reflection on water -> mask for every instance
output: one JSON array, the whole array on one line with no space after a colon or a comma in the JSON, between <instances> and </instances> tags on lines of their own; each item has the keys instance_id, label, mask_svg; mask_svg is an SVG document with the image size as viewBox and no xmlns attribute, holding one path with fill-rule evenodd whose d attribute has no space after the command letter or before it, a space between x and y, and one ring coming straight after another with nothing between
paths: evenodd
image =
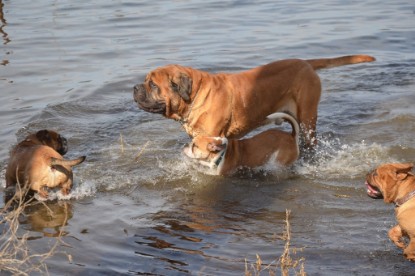
<instances>
[{"instance_id":1,"label":"reflection on water","mask_svg":"<svg viewBox=\"0 0 415 276\"><path fill-rule=\"evenodd\" d=\"M0 33L3 39L3 44L5 45L10 42L8 35L4 29L7 24L7 22L4 16L4 10L3 12L4 5L3 0L0 0ZM0 65L6 65L10 62L8 60L4 59L0 62Z\"/></svg>"},{"instance_id":2,"label":"reflection on water","mask_svg":"<svg viewBox=\"0 0 415 276\"><path fill-rule=\"evenodd\" d=\"M64 236L67 234L64 229L68 222L73 216L72 204L68 201L56 201L54 202L38 202L37 204L31 205L24 210L24 216L20 222L20 223L27 224L26 229L34 232L42 233L44 237L57 237Z\"/></svg>"},{"instance_id":3,"label":"reflection on water","mask_svg":"<svg viewBox=\"0 0 415 276\"><path fill-rule=\"evenodd\" d=\"M72 202L65 200L44 200L40 201L36 200L37 194L32 191L25 191L17 188L17 186L11 186L3 190L4 200L4 204L2 207L0 215L3 221L1 222L12 222L14 216L18 216L18 222L24 226L23 229L43 234L44 237L58 237L65 236L64 228L73 215L73 211Z\"/></svg>"}]
</instances>

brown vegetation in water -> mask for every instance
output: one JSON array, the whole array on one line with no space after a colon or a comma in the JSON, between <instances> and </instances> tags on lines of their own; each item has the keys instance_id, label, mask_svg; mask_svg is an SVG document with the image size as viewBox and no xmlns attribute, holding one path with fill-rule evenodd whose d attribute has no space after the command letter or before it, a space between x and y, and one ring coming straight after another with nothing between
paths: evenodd
<instances>
[{"instance_id":1,"label":"brown vegetation in water","mask_svg":"<svg viewBox=\"0 0 415 276\"><path fill-rule=\"evenodd\" d=\"M25 209L36 204L44 204L49 211L52 212L44 202L36 201L33 196L29 196L30 190L27 188L20 188L20 185L16 185L16 189L10 199L6 201L5 205L0 211L0 228L2 232L0 234L0 272L8 272L13 275L31 275L32 273L49 274L45 260L54 255L59 244L63 243L60 238L63 236L63 228L66 224L68 218L65 218L63 223L57 236L56 241L48 251L43 253L34 252L29 246L28 240L30 239L29 235L29 231L23 231L19 229L20 225L20 221L25 215ZM67 255L70 261L70 255Z\"/></svg>"},{"instance_id":2,"label":"brown vegetation in water","mask_svg":"<svg viewBox=\"0 0 415 276\"><path fill-rule=\"evenodd\" d=\"M296 259L291 256L291 254L296 254L297 251L301 251L303 249L293 248L291 246L291 227L289 219L291 214L290 210L286 210L285 228L283 233L281 239L285 241L284 251L282 253L279 258L275 260L269 264L264 264L259 255L256 255L257 259L255 263L248 264L245 260L245 276L261 275L261 273L266 272L272 276L277 275L277 272L280 272L282 276L289 276L291 271L293 275L305 276L306 274L304 266L305 259L303 258Z\"/></svg>"}]
</instances>

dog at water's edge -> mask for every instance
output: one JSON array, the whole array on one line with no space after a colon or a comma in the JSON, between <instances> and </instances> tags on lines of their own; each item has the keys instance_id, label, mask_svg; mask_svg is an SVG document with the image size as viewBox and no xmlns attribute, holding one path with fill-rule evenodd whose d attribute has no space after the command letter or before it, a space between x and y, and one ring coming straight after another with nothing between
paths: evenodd
<instances>
[{"instance_id":1,"label":"dog at water's edge","mask_svg":"<svg viewBox=\"0 0 415 276\"><path fill-rule=\"evenodd\" d=\"M394 163L390 164L385 164L378 167L375 170L368 174L366 180L367 194L374 199L383 198L386 203L394 203L395 207L395 212L398 224L389 230L388 234L390 239L398 247L403 249L403 254L408 260L415 261L415 176L412 170L414 165L411 163ZM409 238L409 242L405 245L404 237Z\"/></svg>"},{"instance_id":2,"label":"dog at water's edge","mask_svg":"<svg viewBox=\"0 0 415 276\"><path fill-rule=\"evenodd\" d=\"M372 61L376 59L367 55L352 55L342 57L304 60L298 59L281 60L238 73L220 73L214 74L179 65L169 65L157 68L147 74L144 83L135 85L133 96L139 107L145 111L160 114L180 122L188 134L193 138L200 135L214 137L224 137L237 140L266 122L266 117L272 113L287 111L297 119L301 127L306 147L311 147L316 143L315 136L318 106L321 93L321 81L315 70L326 68Z\"/></svg>"}]
</instances>

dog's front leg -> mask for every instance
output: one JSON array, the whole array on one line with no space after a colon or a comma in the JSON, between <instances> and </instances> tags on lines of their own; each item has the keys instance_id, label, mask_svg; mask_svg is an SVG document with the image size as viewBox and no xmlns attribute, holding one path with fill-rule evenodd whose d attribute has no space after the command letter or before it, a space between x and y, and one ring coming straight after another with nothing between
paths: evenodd
<instances>
[{"instance_id":1,"label":"dog's front leg","mask_svg":"<svg viewBox=\"0 0 415 276\"><path fill-rule=\"evenodd\" d=\"M401 227L398 225L395 226L389 230L388 235L390 239L394 244L400 248L404 249L405 247L405 245L402 239L403 235L403 233Z\"/></svg>"}]
</instances>

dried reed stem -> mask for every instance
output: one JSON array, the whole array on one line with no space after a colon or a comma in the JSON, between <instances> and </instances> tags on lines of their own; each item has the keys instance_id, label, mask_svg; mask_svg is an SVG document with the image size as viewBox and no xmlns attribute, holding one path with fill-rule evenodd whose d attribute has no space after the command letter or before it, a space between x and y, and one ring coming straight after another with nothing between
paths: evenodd
<instances>
[{"instance_id":1,"label":"dried reed stem","mask_svg":"<svg viewBox=\"0 0 415 276\"><path fill-rule=\"evenodd\" d=\"M0 239L0 271L8 272L14 275L30 275L36 272L42 274L49 274L45 260L53 256L56 251L56 249L61 242L60 239L63 233L63 226L67 224L68 214L67 209L65 209L65 217L56 242L47 253L32 253L28 243L29 233L26 232L19 236L19 218L24 215L24 210L28 207L40 203L33 199L33 197L27 200L29 189L28 187L21 188L21 185L17 184L15 194L10 200L6 202L4 207L0 211L0 224L3 229ZM51 213L53 211L48 208Z\"/></svg>"},{"instance_id":2,"label":"dried reed stem","mask_svg":"<svg viewBox=\"0 0 415 276\"><path fill-rule=\"evenodd\" d=\"M268 271L269 275L276 275L278 269L280 270L282 276L289 276L290 271L294 271L295 275L305 276L306 274L304 267L305 258L295 259L291 258L291 253L295 253L302 249L295 248L291 248L291 226L289 221L291 212L290 210L286 210L285 228L281 239L285 241L284 250L278 259L273 261L267 265L265 265L258 254L256 254L256 260L255 264L251 264L250 269L248 268L248 264L245 258L245 276L260 275L261 272ZM298 266L300 268L298 272L297 270Z\"/></svg>"},{"instance_id":3,"label":"dried reed stem","mask_svg":"<svg viewBox=\"0 0 415 276\"><path fill-rule=\"evenodd\" d=\"M122 133L120 133L120 141L121 149L121 153L124 153L124 141Z\"/></svg>"},{"instance_id":4,"label":"dried reed stem","mask_svg":"<svg viewBox=\"0 0 415 276\"><path fill-rule=\"evenodd\" d=\"M134 159L137 163L140 157L143 153L150 143L150 141L147 141L141 149L137 154Z\"/></svg>"}]
</instances>

